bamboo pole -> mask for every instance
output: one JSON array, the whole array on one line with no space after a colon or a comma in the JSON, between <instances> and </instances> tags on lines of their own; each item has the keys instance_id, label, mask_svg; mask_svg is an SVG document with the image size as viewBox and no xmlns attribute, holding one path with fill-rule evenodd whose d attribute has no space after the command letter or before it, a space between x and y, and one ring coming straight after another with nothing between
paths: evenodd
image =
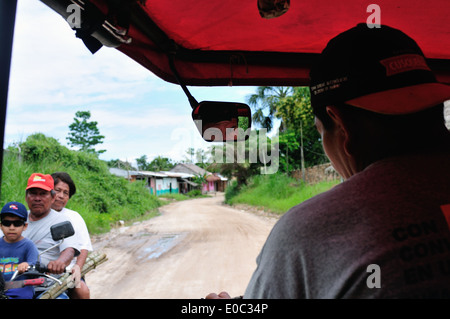
<instances>
[{"instance_id":1,"label":"bamboo pole","mask_svg":"<svg viewBox=\"0 0 450 319\"><path fill-rule=\"evenodd\" d=\"M61 285L56 282L46 291L38 299L54 299L61 294L67 290L71 285L72 281L70 277L71 275L70 273L66 273L58 279L63 283ZM90 252L83 267L81 271L81 277L85 276L88 272L95 268L99 265L107 260L106 254L99 252Z\"/></svg>"}]
</instances>

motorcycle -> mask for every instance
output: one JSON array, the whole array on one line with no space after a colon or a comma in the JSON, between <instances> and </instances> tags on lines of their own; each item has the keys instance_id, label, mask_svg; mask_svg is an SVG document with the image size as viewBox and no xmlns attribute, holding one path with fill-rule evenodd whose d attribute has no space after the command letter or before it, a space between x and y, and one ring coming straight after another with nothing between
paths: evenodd
<instances>
[{"instance_id":1,"label":"motorcycle","mask_svg":"<svg viewBox=\"0 0 450 319\"><path fill-rule=\"evenodd\" d=\"M15 288L22 288L28 286L36 286L41 285L45 282L45 278L40 278L30 279L11 281L5 282L2 274L0 272L0 299L8 299L8 297L5 293L7 290Z\"/></svg>"}]
</instances>

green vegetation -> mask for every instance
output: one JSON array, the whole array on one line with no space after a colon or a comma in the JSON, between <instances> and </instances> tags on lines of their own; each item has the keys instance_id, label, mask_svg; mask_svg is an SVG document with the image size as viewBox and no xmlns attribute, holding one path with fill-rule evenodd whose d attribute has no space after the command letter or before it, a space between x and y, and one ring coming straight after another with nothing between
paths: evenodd
<instances>
[{"instance_id":1,"label":"green vegetation","mask_svg":"<svg viewBox=\"0 0 450 319\"><path fill-rule=\"evenodd\" d=\"M171 159L164 157L158 156L151 161L152 162L147 162L147 156L143 154L140 158L136 159L137 165L139 170L154 171L167 171L174 167L175 165Z\"/></svg>"},{"instance_id":2,"label":"green vegetation","mask_svg":"<svg viewBox=\"0 0 450 319\"><path fill-rule=\"evenodd\" d=\"M69 127L70 130L69 135L66 139L69 140L71 146L79 147L80 150L85 152L92 153L100 154L105 152L107 150L102 150L96 151L95 146L103 143L105 136L101 135L97 126L98 123L95 121L88 121L91 115L89 111L78 111L75 115L74 121Z\"/></svg>"},{"instance_id":3,"label":"green vegetation","mask_svg":"<svg viewBox=\"0 0 450 319\"><path fill-rule=\"evenodd\" d=\"M184 194L177 193L167 194L163 194L158 197L161 198L165 198L170 200L181 201L189 199L206 197L210 197L208 195L204 194L202 194L202 191L198 189L196 189Z\"/></svg>"},{"instance_id":4,"label":"green vegetation","mask_svg":"<svg viewBox=\"0 0 450 319\"><path fill-rule=\"evenodd\" d=\"M257 87L256 93L249 96L247 101L253 109L253 123L269 130L270 132L276 119L280 121L279 136L279 155L280 171L288 174L293 170L316 165L327 162L328 160L322 149L321 138L315 127L313 115L310 100L310 92L308 87L264 87Z\"/></svg>"},{"instance_id":5,"label":"green vegetation","mask_svg":"<svg viewBox=\"0 0 450 319\"><path fill-rule=\"evenodd\" d=\"M39 133L28 137L26 141L20 144L20 154L19 148L10 146L4 156L2 173L1 196L0 204L3 206L6 202L15 200L25 204L25 190L29 176L35 172L50 174L56 171L65 171L69 173L77 185L77 192L69 201L67 207L79 212L83 217L91 234L102 233L110 230L111 226L121 220L137 220L154 216L158 214L158 208L163 203L155 196L150 194L143 182L136 182L130 183L124 179L110 174L106 162L98 159L97 154L70 150L63 146L55 139Z\"/></svg>"},{"instance_id":6,"label":"green vegetation","mask_svg":"<svg viewBox=\"0 0 450 319\"><path fill-rule=\"evenodd\" d=\"M165 199L173 201L181 201L185 200L190 199L190 198L183 194L177 193L174 193L170 194L163 194L158 197L164 199Z\"/></svg>"},{"instance_id":7,"label":"green vegetation","mask_svg":"<svg viewBox=\"0 0 450 319\"><path fill-rule=\"evenodd\" d=\"M275 213L282 214L286 212L292 207L318 194L328 190L339 183L339 181L323 182L312 185L305 184L301 181L288 177L283 174L280 173L276 174L252 176L247 185L243 186L238 191L237 183L235 182L227 188L225 196L226 203L231 204L246 204L263 208Z\"/></svg>"}]
</instances>

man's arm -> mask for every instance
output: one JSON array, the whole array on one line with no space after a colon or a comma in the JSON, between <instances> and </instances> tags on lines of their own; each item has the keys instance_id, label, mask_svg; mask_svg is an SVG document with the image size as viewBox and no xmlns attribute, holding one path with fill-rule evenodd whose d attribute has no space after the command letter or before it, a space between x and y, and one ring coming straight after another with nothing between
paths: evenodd
<instances>
[{"instance_id":1,"label":"man's arm","mask_svg":"<svg viewBox=\"0 0 450 319\"><path fill-rule=\"evenodd\" d=\"M82 249L79 255L78 257L77 255L77 260L76 264L82 269L84 265L88 255L88 250L84 249Z\"/></svg>"},{"instance_id":2,"label":"man's arm","mask_svg":"<svg viewBox=\"0 0 450 319\"><path fill-rule=\"evenodd\" d=\"M61 253L58 259L53 261L50 261L47 266L48 269L50 273L60 274L64 272L66 267L69 265L75 254L75 249L71 248L73 247L69 247L64 250Z\"/></svg>"}]
</instances>

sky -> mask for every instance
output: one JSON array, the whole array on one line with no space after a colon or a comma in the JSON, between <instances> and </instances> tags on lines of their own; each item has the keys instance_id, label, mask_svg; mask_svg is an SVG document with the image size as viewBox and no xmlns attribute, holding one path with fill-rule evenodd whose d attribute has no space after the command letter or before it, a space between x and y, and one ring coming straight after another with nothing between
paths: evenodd
<instances>
[{"instance_id":1,"label":"sky","mask_svg":"<svg viewBox=\"0 0 450 319\"><path fill-rule=\"evenodd\" d=\"M94 54L88 50L63 18L40 1L33 1L18 1L11 67L5 134L4 147L25 141L28 136L35 133L41 133L58 140L61 144L69 148L66 138L77 111L91 111L91 121L97 121L100 134L105 136L104 142L95 149L107 149L99 158L103 160L119 159L133 163L136 158L146 155L149 162L157 156L169 157L175 161L187 159L186 151L189 147L206 149L213 144L203 141L191 118L191 109L186 96L180 86L162 80L130 58L113 48L104 47ZM256 92L256 87L188 87L191 93L199 102L205 100L216 100L240 102L246 103L247 97Z\"/></svg>"}]
</instances>

